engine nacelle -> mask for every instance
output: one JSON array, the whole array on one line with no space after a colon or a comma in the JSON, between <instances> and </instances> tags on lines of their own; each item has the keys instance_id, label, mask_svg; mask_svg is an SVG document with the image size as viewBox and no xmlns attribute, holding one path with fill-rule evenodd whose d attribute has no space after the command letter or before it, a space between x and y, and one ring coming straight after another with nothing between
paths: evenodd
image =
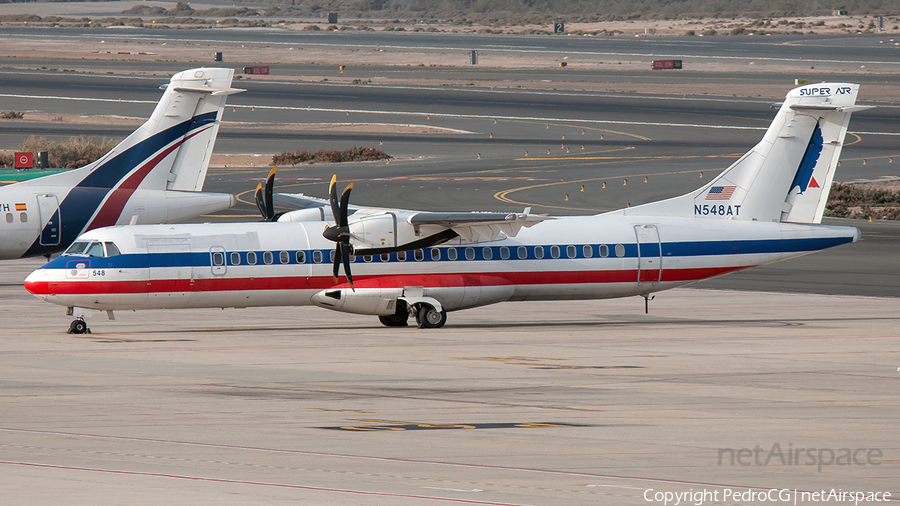
<instances>
[{"instance_id":1,"label":"engine nacelle","mask_svg":"<svg viewBox=\"0 0 900 506\"><path fill-rule=\"evenodd\" d=\"M426 247L441 243L452 238L457 237L457 233L445 227L412 224L404 218L403 213L399 213L389 212L352 217L348 225L351 236L351 243L358 254L378 254L409 250Z\"/></svg>"},{"instance_id":2,"label":"engine nacelle","mask_svg":"<svg viewBox=\"0 0 900 506\"><path fill-rule=\"evenodd\" d=\"M351 242L356 250L381 249L394 248L405 243L403 240L398 241L398 223L395 213L384 213L375 215L363 216L356 219L351 219L348 224L351 236Z\"/></svg>"},{"instance_id":3,"label":"engine nacelle","mask_svg":"<svg viewBox=\"0 0 900 506\"><path fill-rule=\"evenodd\" d=\"M348 288L334 288L321 291L313 295L311 299L314 304L320 307L348 313L385 316L393 315L396 311L398 299L404 291L400 288L358 288L354 291Z\"/></svg>"},{"instance_id":4,"label":"engine nacelle","mask_svg":"<svg viewBox=\"0 0 900 506\"><path fill-rule=\"evenodd\" d=\"M326 211L325 207L315 207L313 208L301 209L287 212L278 217L277 222L298 222L321 221L334 221L330 211Z\"/></svg>"}]
</instances>

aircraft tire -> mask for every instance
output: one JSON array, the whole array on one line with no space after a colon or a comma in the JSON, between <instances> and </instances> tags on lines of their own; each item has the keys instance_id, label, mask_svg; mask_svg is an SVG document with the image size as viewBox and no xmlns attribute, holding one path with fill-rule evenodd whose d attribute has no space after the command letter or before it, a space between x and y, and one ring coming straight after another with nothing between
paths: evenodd
<instances>
[{"instance_id":1,"label":"aircraft tire","mask_svg":"<svg viewBox=\"0 0 900 506\"><path fill-rule=\"evenodd\" d=\"M379 316L379 321L384 325L390 327L403 327L408 326L408 313L404 313L400 314L397 314L385 316Z\"/></svg>"},{"instance_id":2,"label":"aircraft tire","mask_svg":"<svg viewBox=\"0 0 900 506\"><path fill-rule=\"evenodd\" d=\"M87 326L85 320L75 320L70 324L69 333L76 334L80 334L89 333L89 330Z\"/></svg>"},{"instance_id":3,"label":"aircraft tire","mask_svg":"<svg viewBox=\"0 0 900 506\"><path fill-rule=\"evenodd\" d=\"M447 315L445 310L437 311L433 306L426 304L422 304L417 311L416 316L418 328L441 328L446 323Z\"/></svg>"}]
</instances>

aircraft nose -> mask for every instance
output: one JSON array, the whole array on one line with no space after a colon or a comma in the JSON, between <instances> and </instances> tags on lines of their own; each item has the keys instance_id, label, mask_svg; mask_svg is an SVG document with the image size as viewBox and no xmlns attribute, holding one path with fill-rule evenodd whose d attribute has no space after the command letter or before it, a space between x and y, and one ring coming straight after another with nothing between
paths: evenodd
<instances>
[{"instance_id":1,"label":"aircraft nose","mask_svg":"<svg viewBox=\"0 0 900 506\"><path fill-rule=\"evenodd\" d=\"M48 271L45 269L38 269L29 274L25 279L24 284L25 289L34 295L39 296L48 294L49 290Z\"/></svg>"}]
</instances>

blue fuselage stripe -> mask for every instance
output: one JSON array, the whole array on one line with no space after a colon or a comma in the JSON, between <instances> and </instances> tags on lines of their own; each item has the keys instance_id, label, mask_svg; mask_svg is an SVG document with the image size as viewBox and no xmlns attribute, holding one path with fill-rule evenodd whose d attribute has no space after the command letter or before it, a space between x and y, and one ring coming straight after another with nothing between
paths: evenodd
<instances>
[{"instance_id":1,"label":"blue fuselage stripe","mask_svg":"<svg viewBox=\"0 0 900 506\"><path fill-rule=\"evenodd\" d=\"M470 246L425 248L423 258L418 262L452 261L459 262L488 260L493 261L542 260L601 258L638 258L637 244L623 244L624 254L620 257L616 256L616 244L590 245L590 258L584 254L584 245L575 245L575 256L568 256L570 245L558 245L560 255L556 259L550 254L554 245L526 246L526 254L523 259L518 256L518 246ZM703 241L662 243L662 252L666 258L683 257L812 252L851 242L851 237L728 241ZM155 253L125 254L108 258L90 257L90 268L110 269L115 268L128 268L210 267L212 261L211 252L180 252L176 253ZM318 264L327 265L331 263L331 250L302 250L302 262L297 261L297 250L290 250L287 264ZM249 266L247 251L229 251L224 255L227 266ZM371 263L416 263L414 252L406 253L406 260L400 261L396 253L392 253L386 261L376 255L371 258ZM67 262L79 257L64 257L48 262L41 269L65 269ZM641 255L648 258L660 256L658 244L641 244ZM264 249L255 252L257 266L264 266ZM285 265L280 262L280 251L273 251L273 266ZM535 256L535 247L543 247L543 258ZM240 263L232 263L232 252L240 255ZM474 258L467 260L466 249L474 249ZM453 261L447 256L450 249L456 250L456 257ZM601 245L607 247L608 257L601 256ZM439 259L433 259L431 250L440 250ZM320 262L313 261L315 251L321 252ZM355 256L355 263L366 263L363 256ZM490 260L485 257L485 249L490 251Z\"/></svg>"}]
</instances>

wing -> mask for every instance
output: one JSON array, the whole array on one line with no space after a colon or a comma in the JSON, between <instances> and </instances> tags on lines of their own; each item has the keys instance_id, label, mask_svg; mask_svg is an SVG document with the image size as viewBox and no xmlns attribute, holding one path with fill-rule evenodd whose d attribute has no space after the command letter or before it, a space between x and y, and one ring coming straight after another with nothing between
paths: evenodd
<instances>
[{"instance_id":1,"label":"wing","mask_svg":"<svg viewBox=\"0 0 900 506\"><path fill-rule=\"evenodd\" d=\"M357 255L378 254L432 246L459 237L462 241L471 243L496 240L517 235L520 230L552 218L545 215L531 214L529 208L523 213L497 212L427 212L393 208L349 206L351 243ZM300 194L289 194L279 193L274 196L275 200L299 208L279 216L278 221L335 221L328 200Z\"/></svg>"}]
</instances>

